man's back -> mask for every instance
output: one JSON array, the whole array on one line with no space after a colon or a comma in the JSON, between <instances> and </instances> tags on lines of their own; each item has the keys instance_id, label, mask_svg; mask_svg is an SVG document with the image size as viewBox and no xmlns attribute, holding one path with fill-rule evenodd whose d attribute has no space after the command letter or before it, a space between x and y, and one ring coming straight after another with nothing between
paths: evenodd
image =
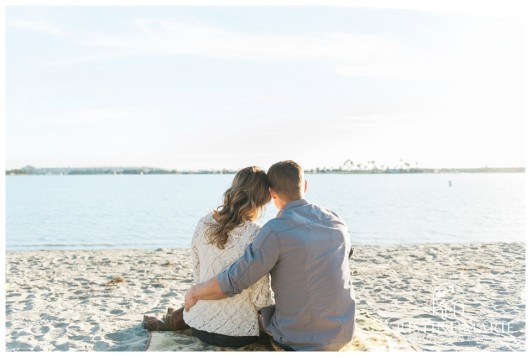
<instances>
[{"instance_id":1,"label":"man's back","mask_svg":"<svg viewBox=\"0 0 531 357\"><path fill-rule=\"evenodd\" d=\"M355 303L350 284L348 258L350 243L346 226L340 217L330 211L311 204L305 199L289 202L276 218L266 223L253 243L249 246L241 259L237 262L218 280L224 293L237 292L241 288L236 285L241 283L246 284L264 271L270 271L272 288L275 294L276 305L262 309L262 321L267 332L271 334L274 340L298 350L338 350L352 339L354 330Z\"/></svg>"},{"instance_id":2,"label":"man's back","mask_svg":"<svg viewBox=\"0 0 531 357\"><path fill-rule=\"evenodd\" d=\"M271 221L265 229L271 229L278 237L281 252L277 263L271 271L272 288L275 294L276 306L262 310L264 327L270 332L275 340L299 350L329 349L337 350L353 338L355 305L351 292L348 261L348 254L350 250L347 228L342 220L332 212L311 204L304 200L290 202L282 211L278 218Z\"/></svg>"}]
</instances>

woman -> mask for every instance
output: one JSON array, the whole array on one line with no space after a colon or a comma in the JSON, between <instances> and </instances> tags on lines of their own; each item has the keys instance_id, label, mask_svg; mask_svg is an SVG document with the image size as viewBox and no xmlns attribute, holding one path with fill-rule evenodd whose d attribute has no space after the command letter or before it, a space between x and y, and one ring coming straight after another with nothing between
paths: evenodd
<instances>
[{"instance_id":1,"label":"woman","mask_svg":"<svg viewBox=\"0 0 531 357\"><path fill-rule=\"evenodd\" d=\"M204 282L227 268L243 254L245 249L259 232L260 226L256 221L265 206L270 200L269 188L266 173L257 166L243 168L236 174L231 186L224 194L223 204L199 220L192 239L192 258L194 277L194 284ZM192 334L204 342L224 347L242 347L257 340L259 335L258 310L272 304L268 274L240 294L223 300L200 301L189 311L184 313L184 320L192 329ZM167 317L166 328L160 325L160 321L147 321L147 329L178 329L184 325L181 319L182 308Z\"/></svg>"}]
</instances>

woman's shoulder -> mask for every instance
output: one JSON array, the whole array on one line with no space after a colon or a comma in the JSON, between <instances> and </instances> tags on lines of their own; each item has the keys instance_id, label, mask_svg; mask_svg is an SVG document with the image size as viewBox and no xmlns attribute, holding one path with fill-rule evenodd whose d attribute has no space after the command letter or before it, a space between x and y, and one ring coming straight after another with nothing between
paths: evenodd
<instances>
[{"instance_id":1,"label":"woman's shoulder","mask_svg":"<svg viewBox=\"0 0 531 357\"><path fill-rule=\"evenodd\" d=\"M213 213L214 212L209 212L200 218L198 223L209 224L214 223L215 221L212 215Z\"/></svg>"},{"instance_id":2,"label":"woman's shoulder","mask_svg":"<svg viewBox=\"0 0 531 357\"><path fill-rule=\"evenodd\" d=\"M206 214L200 218L197 222L194 236L197 235L201 235L214 223L215 223L214 219L212 218L212 214L211 212L207 214Z\"/></svg>"},{"instance_id":3,"label":"woman's shoulder","mask_svg":"<svg viewBox=\"0 0 531 357\"><path fill-rule=\"evenodd\" d=\"M260 230L261 226L258 222L254 221L245 221L244 224L239 227L235 228L231 233L236 236L243 237L247 238L252 240Z\"/></svg>"},{"instance_id":4,"label":"woman's shoulder","mask_svg":"<svg viewBox=\"0 0 531 357\"><path fill-rule=\"evenodd\" d=\"M247 223L252 230L260 231L259 230L261 229L262 225L256 221L247 221Z\"/></svg>"}]
</instances>

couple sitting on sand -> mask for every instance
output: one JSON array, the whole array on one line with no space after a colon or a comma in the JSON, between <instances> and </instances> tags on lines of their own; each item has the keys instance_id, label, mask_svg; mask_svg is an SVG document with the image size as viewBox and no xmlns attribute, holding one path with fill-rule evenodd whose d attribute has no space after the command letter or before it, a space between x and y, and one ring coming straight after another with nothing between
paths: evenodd
<instances>
[{"instance_id":1,"label":"couple sitting on sand","mask_svg":"<svg viewBox=\"0 0 531 357\"><path fill-rule=\"evenodd\" d=\"M186 293L184 307L172 313L165 322L146 316L144 326L150 330L175 330L191 327L193 335L206 343L226 347L241 347L256 341L261 331L265 331L276 345L284 350L338 350L351 341L354 333L355 305L354 295L350 285L349 259L351 248L347 228L343 220L334 212L310 203L303 198L307 185L301 166L292 161L283 161L273 165L267 173L256 167L249 167L237 172L230 188L224 193L224 202L218 209L200 219L193 236L192 253L194 284ZM279 211L278 216L261 227L256 221L264 207L272 198ZM273 301L270 289L270 279L274 297Z\"/></svg>"}]
</instances>

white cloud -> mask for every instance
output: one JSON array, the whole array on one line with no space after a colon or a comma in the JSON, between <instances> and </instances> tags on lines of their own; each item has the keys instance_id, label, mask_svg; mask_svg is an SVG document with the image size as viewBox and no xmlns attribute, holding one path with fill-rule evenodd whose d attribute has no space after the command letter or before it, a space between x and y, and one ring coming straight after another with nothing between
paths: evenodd
<instances>
[{"instance_id":1,"label":"white cloud","mask_svg":"<svg viewBox=\"0 0 531 357\"><path fill-rule=\"evenodd\" d=\"M290 61L309 60L355 63L364 63L372 61L399 60L405 58L407 51L400 45L380 35L367 35L336 32L327 32L304 35L269 35L238 32L203 24L174 22L163 22L146 19L139 19L131 23L135 29L132 33L125 35L99 34L73 35L79 45L99 51L90 55L56 61L52 64L72 64L99 61L135 55L189 55L225 59L268 61L286 60Z\"/></svg>"},{"instance_id":2,"label":"white cloud","mask_svg":"<svg viewBox=\"0 0 531 357\"><path fill-rule=\"evenodd\" d=\"M62 66L90 62L99 62L141 55L156 56L171 56L188 55L221 59L264 61L314 61L325 63L335 74L357 77L379 77L397 79L446 79L452 77L471 77L472 73L484 72L495 59L487 49L499 43L500 35L509 39L512 29L508 31L503 28L483 26L471 30L456 37L455 48L439 48L428 50L411 44L407 45L383 34L378 35L356 34L340 32L323 32L300 35L286 34L281 35L238 32L200 23L160 21L151 19L138 19L131 22L132 30L127 34L70 33L71 39L81 47L81 53L86 52L88 54L48 61L49 65ZM42 22L14 21L7 25L16 28L25 28L67 37L67 32L52 24Z\"/></svg>"},{"instance_id":3,"label":"white cloud","mask_svg":"<svg viewBox=\"0 0 531 357\"><path fill-rule=\"evenodd\" d=\"M500 17L526 18L525 10L527 7L527 0L505 0L502 2L498 0L451 0L437 1L415 0L348 0L343 2L340 0L328 0L325 5L330 5L337 2L347 6L386 9L398 9L422 11L427 11L439 13L453 14L476 15L482 15Z\"/></svg>"},{"instance_id":4,"label":"white cloud","mask_svg":"<svg viewBox=\"0 0 531 357\"><path fill-rule=\"evenodd\" d=\"M347 66L335 67L334 72L341 75L357 77L381 77L397 79L438 79L445 78L445 70L436 64L420 63L386 63L382 64L354 65Z\"/></svg>"},{"instance_id":5,"label":"white cloud","mask_svg":"<svg viewBox=\"0 0 531 357\"><path fill-rule=\"evenodd\" d=\"M147 112L137 109L131 109L103 107L97 108L86 108L73 111L64 111L52 114L50 113L40 113L37 118L31 112L20 111L12 112L10 120L14 122L35 125L55 125L74 126L82 124L86 124L90 125L99 123L104 124L124 122L140 119L147 116Z\"/></svg>"},{"instance_id":6,"label":"white cloud","mask_svg":"<svg viewBox=\"0 0 531 357\"><path fill-rule=\"evenodd\" d=\"M337 124L339 128L347 126L370 125L401 125L410 122L415 119L410 116L394 114L394 115L371 114L369 115L348 115L342 120Z\"/></svg>"},{"instance_id":7,"label":"white cloud","mask_svg":"<svg viewBox=\"0 0 531 357\"><path fill-rule=\"evenodd\" d=\"M120 52L102 53L76 57L52 61L46 61L45 64L52 66L69 66L78 64L82 63L93 62L98 62L112 60L127 57L135 54L134 52L126 51L122 51Z\"/></svg>"},{"instance_id":8,"label":"white cloud","mask_svg":"<svg viewBox=\"0 0 531 357\"><path fill-rule=\"evenodd\" d=\"M310 33L302 35L285 34L281 35L238 32L200 23L171 22L148 19L137 19L131 23L133 29L126 35L106 34L71 34L72 39L88 54L48 62L49 65L73 65L81 63L105 61L133 56L174 56L187 55L220 59L263 61L315 61L326 64L336 74L355 77L377 77L399 79L445 80L451 78L469 78L473 80L489 72L493 67L504 70L503 51L493 52L492 48L506 45L501 38L508 39L507 49L515 45L515 28L506 29L502 23L490 22L461 29L449 29L445 36L456 37L453 47L448 44L429 49L398 41L384 34L374 35L333 32ZM66 33L50 24L20 22L25 25L59 34Z\"/></svg>"},{"instance_id":9,"label":"white cloud","mask_svg":"<svg viewBox=\"0 0 531 357\"><path fill-rule=\"evenodd\" d=\"M22 29L32 30L33 31L45 33L58 36L68 36L68 33L62 30L53 24L44 22L34 21L11 21L7 23L7 27Z\"/></svg>"},{"instance_id":10,"label":"white cloud","mask_svg":"<svg viewBox=\"0 0 531 357\"><path fill-rule=\"evenodd\" d=\"M484 85L499 85L503 81L505 85L517 85L514 81L523 76L525 56L524 52L525 44L525 30L524 23L520 21L510 22L508 20L492 19L483 22L477 17L471 17L466 24L448 31L446 41L452 45L441 45L430 48L402 48L395 50L381 51L388 56L376 56L366 63L352 63L334 68L334 72L341 75L356 77L379 77L397 79L405 79L445 81L452 81L458 83L461 88L464 84L478 87L480 92L484 89Z\"/></svg>"},{"instance_id":11,"label":"white cloud","mask_svg":"<svg viewBox=\"0 0 531 357\"><path fill-rule=\"evenodd\" d=\"M136 111L122 109L108 108L99 108L95 109L89 109L78 112L67 120L73 123L87 123L98 122L119 121L128 120L139 117L139 113Z\"/></svg>"}]
</instances>

